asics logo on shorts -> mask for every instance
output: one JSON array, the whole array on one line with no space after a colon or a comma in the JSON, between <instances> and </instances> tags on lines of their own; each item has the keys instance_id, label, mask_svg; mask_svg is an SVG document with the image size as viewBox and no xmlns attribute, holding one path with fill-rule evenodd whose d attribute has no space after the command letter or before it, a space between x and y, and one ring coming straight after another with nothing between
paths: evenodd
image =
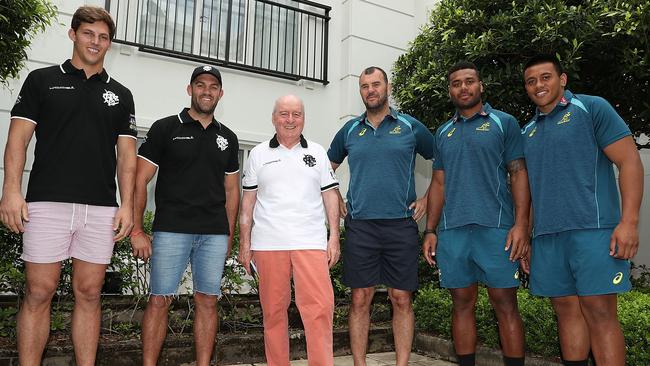
<instances>
[{"instance_id":1,"label":"asics logo on shorts","mask_svg":"<svg viewBox=\"0 0 650 366\"><path fill-rule=\"evenodd\" d=\"M614 285L618 285L622 280L623 278L623 274L622 272L618 272L614 278L613 278L612 282Z\"/></svg>"},{"instance_id":2,"label":"asics logo on shorts","mask_svg":"<svg viewBox=\"0 0 650 366\"><path fill-rule=\"evenodd\" d=\"M519 271L516 271L514 274L514 279L519 279Z\"/></svg>"}]
</instances>

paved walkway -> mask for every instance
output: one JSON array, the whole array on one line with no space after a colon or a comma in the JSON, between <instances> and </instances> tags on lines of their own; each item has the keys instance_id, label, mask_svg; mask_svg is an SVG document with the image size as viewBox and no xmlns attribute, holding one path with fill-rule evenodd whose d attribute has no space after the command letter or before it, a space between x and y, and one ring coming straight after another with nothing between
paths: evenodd
<instances>
[{"instance_id":1,"label":"paved walkway","mask_svg":"<svg viewBox=\"0 0 650 366\"><path fill-rule=\"evenodd\" d=\"M395 365L395 352L389 352L385 353L367 354L367 366L380 366ZM456 364L449 362L440 360L412 353L410 359L409 365L418 366L451 366ZM341 356L339 357L335 357L334 364L336 366L353 366L352 356ZM290 362L292 366L307 366L307 360L298 360ZM266 366L266 363L256 363L254 364L241 364L236 366Z\"/></svg>"}]
</instances>

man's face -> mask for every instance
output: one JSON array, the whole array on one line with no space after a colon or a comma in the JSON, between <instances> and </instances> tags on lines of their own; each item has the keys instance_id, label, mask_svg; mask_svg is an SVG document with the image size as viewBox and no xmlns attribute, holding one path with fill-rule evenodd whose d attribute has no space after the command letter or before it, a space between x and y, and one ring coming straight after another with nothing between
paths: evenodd
<instances>
[{"instance_id":1,"label":"man's face","mask_svg":"<svg viewBox=\"0 0 650 366\"><path fill-rule=\"evenodd\" d=\"M223 91L217 78L210 74L206 73L196 77L187 88L187 92L191 97L191 105L193 110L203 114L212 115L220 99L223 95Z\"/></svg>"},{"instance_id":2,"label":"man's face","mask_svg":"<svg viewBox=\"0 0 650 366\"><path fill-rule=\"evenodd\" d=\"M368 111L380 110L388 104L389 89L388 85L384 79L382 74L379 70L375 70L375 72L369 75L361 74L359 82L361 97Z\"/></svg>"},{"instance_id":3,"label":"man's face","mask_svg":"<svg viewBox=\"0 0 650 366\"><path fill-rule=\"evenodd\" d=\"M551 112L563 96L567 81L567 76L563 73L559 75L552 62L548 62L532 66L525 70L524 74L525 88L529 97L537 106L541 112L546 113Z\"/></svg>"},{"instance_id":4,"label":"man's face","mask_svg":"<svg viewBox=\"0 0 650 366\"><path fill-rule=\"evenodd\" d=\"M104 58L111 44L108 25L102 21L97 21L93 23L81 23L77 30L70 29L68 34L73 43L73 52L84 65L92 66L103 65Z\"/></svg>"},{"instance_id":5,"label":"man's face","mask_svg":"<svg viewBox=\"0 0 650 366\"><path fill-rule=\"evenodd\" d=\"M292 98L286 98L278 101L275 110L272 115L272 121L279 139L285 141L295 141L299 139L304 127L304 112L302 104L298 99Z\"/></svg>"},{"instance_id":6,"label":"man's face","mask_svg":"<svg viewBox=\"0 0 650 366\"><path fill-rule=\"evenodd\" d=\"M481 103L481 96L483 91L483 87L482 83L479 79L477 72L473 69L462 69L454 72L449 76L449 95L452 102L458 110L464 110L471 109Z\"/></svg>"}]
</instances>

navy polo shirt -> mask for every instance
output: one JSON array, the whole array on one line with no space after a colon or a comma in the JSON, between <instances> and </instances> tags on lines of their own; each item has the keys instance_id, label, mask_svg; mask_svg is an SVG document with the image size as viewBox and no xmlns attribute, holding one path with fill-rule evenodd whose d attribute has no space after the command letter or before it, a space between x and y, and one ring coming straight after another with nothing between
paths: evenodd
<instances>
[{"instance_id":1,"label":"navy polo shirt","mask_svg":"<svg viewBox=\"0 0 650 366\"><path fill-rule=\"evenodd\" d=\"M538 111L531 121L522 129L532 200L534 223L534 236L577 229L611 228L616 226L620 219L620 208L618 191L612 164L602 150L612 143L632 134L626 124L607 101L599 97L579 94L575 95L567 90L558 105L548 114L543 114Z\"/></svg>"},{"instance_id":2,"label":"navy polo shirt","mask_svg":"<svg viewBox=\"0 0 650 366\"><path fill-rule=\"evenodd\" d=\"M225 205L226 200L224 178L226 174L236 174L239 170L238 154L239 148L237 136L227 127L214 119L205 129L199 121L193 119L188 113L189 109L185 108L177 115L170 116L154 122L147 134L147 138L139 149L138 156L148 161L158 167L158 175L155 192L156 210L152 230L193 234L229 234L229 228Z\"/></svg>"},{"instance_id":3,"label":"navy polo shirt","mask_svg":"<svg viewBox=\"0 0 650 366\"><path fill-rule=\"evenodd\" d=\"M115 150L118 138L122 136L135 139L137 135L133 97L129 90L109 76L105 70L86 79L84 70L76 69L69 60L61 65L48 67L30 72L11 111L11 118L20 118L34 123L36 140L33 164L29 179L26 198L27 202L44 201L76 203L103 206L117 206L115 173L117 163Z\"/></svg>"},{"instance_id":4,"label":"navy polo shirt","mask_svg":"<svg viewBox=\"0 0 650 366\"><path fill-rule=\"evenodd\" d=\"M347 122L336 134L328 151L330 161L340 165L347 155L351 175L347 198L348 213L355 219L384 219L405 218L412 215L412 210L407 208L416 198L414 174L416 152L426 159L433 158L433 135L421 122L406 114L399 113L392 108L376 130L367 120L365 113Z\"/></svg>"},{"instance_id":5,"label":"navy polo shirt","mask_svg":"<svg viewBox=\"0 0 650 366\"><path fill-rule=\"evenodd\" d=\"M445 202L438 230L450 229L471 224L475 224L494 228L511 228L514 223L514 212L512 196L507 180L507 164L514 160L523 158L523 145L519 125L514 117L504 112L494 109L487 102L481 111L466 119L457 113L453 118L438 128L435 135L435 145L433 169L444 170L445 176L444 186Z\"/></svg>"}]
</instances>

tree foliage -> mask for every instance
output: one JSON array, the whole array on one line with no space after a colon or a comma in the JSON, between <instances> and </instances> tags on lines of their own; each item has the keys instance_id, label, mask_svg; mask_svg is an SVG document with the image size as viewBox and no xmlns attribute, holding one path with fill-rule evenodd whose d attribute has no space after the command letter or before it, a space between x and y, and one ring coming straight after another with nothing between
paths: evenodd
<instances>
[{"instance_id":1,"label":"tree foliage","mask_svg":"<svg viewBox=\"0 0 650 366\"><path fill-rule=\"evenodd\" d=\"M607 99L623 117L637 137L642 133L650 134L650 1L632 0L575 0L571 1L544 0L507 1L503 0L441 0L433 9L428 23L395 64L393 82L393 95L403 111L414 115L431 127L436 127L450 118L453 108L448 98L446 77L447 69L459 60L473 61L479 67L485 88L484 99L493 106L514 115L523 124L531 118L534 109L523 88L522 68L527 59L538 52L555 53L561 60L569 77L568 88L574 92L598 95Z\"/></svg>"},{"instance_id":2,"label":"tree foliage","mask_svg":"<svg viewBox=\"0 0 650 366\"><path fill-rule=\"evenodd\" d=\"M35 35L44 30L56 18L56 7L48 0L0 0L0 84L6 84L8 79L16 78L27 57L26 51Z\"/></svg>"}]
</instances>

